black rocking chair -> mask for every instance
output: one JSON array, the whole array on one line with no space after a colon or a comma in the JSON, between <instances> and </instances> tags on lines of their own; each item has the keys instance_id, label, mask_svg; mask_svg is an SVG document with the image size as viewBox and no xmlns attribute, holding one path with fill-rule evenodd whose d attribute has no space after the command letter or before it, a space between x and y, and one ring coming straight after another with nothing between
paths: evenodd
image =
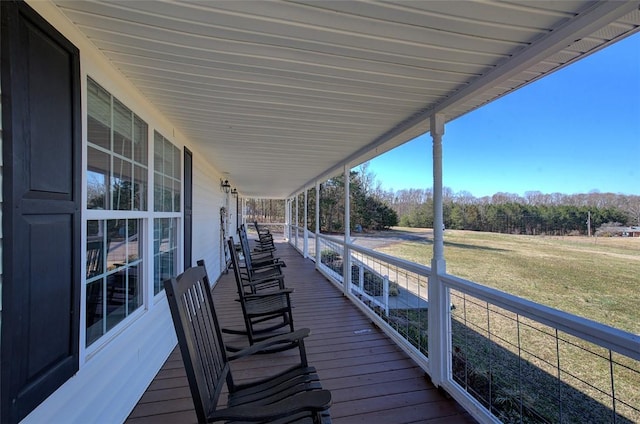
<instances>
[{"instance_id":1,"label":"black rocking chair","mask_svg":"<svg viewBox=\"0 0 640 424\"><path fill-rule=\"evenodd\" d=\"M328 411L331 401L331 393L321 388L315 369L308 366L303 340L309 333L308 329L282 335L252 346L236 354L227 356L204 268L200 266L188 269L178 277L166 280L164 284L197 416L199 423L223 421L230 423L248 422L267 423L323 423L330 422ZM271 377L245 384L235 384L232 374L230 361L251 355L286 340L295 342L300 351L300 363ZM221 407L218 401L226 382L228 392L227 407Z\"/></svg>"}]
</instances>

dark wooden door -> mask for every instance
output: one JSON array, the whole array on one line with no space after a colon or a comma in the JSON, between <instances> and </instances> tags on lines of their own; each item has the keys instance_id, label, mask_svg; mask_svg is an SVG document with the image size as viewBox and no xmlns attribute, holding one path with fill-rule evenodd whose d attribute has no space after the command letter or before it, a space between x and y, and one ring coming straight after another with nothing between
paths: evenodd
<instances>
[{"instance_id":1,"label":"dark wooden door","mask_svg":"<svg viewBox=\"0 0 640 424\"><path fill-rule=\"evenodd\" d=\"M23 2L3 1L1 5L1 63L3 143L3 247L1 371L1 422L18 422L78 371L81 278L80 271L81 127L79 53L74 46Z\"/></svg>"},{"instance_id":2,"label":"dark wooden door","mask_svg":"<svg viewBox=\"0 0 640 424\"><path fill-rule=\"evenodd\" d=\"M192 265L192 216L193 198L192 193L193 189L192 178L192 166L193 160L191 151L185 147L184 150L184 268L186 269Z\"/></svg>"}]
</instances>

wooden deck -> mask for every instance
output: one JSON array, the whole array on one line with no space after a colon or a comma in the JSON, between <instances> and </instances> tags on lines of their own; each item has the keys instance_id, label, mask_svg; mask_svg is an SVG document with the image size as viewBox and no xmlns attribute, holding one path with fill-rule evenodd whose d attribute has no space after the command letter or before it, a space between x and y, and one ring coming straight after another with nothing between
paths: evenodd
<instances>
[{"instance_id":1,"label":"wooden deck","mask_svg":"<svg viewBox=\"0 0 640 424\"><path fill-rule=\"evenodd\" d=\"M303 259L289 244L279 243L277 253L288 265L284 268L286 285L295 289L293 296L295 328L311 328L311 335L306 342L309 363L316 367L324 388L331 390L333 402L331 409L332 422L336 424L349 423L434 423L475 423L474 419L453 400L446 397L432 385L428 377L414 362L317 271L312 261ZM197 422L180 354L176 348L127 420L127 424L166 423L179 424ZM220 278L213 291L217 312L223 327L240 327L242 322L240 307L234 300L236 291L232 271ZM242 378L256 377L268 372L281 360L262 355L234 366L234 376ZM276 355L288 355L284 352Z\"/></svg>"}]
</instances>

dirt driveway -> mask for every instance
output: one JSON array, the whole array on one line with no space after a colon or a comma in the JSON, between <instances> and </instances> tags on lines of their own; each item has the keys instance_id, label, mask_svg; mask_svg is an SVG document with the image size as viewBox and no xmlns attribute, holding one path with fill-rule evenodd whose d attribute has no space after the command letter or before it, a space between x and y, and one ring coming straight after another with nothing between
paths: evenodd
<instances>
[{"instance_id":1,"label":"dirt driveway","mask_svg":"<svg viewBox=\"0 0 640 424\"><path fill-rule=\"evenodd\" d=\"M353 243L367 248L374 249L387 246L406 241L418 241L433 240L433 233L432 229L414 228L392 227L392 229L384 231L370 231L363 233L352 232L351 236Z\"/></svg>"}]
</instances>

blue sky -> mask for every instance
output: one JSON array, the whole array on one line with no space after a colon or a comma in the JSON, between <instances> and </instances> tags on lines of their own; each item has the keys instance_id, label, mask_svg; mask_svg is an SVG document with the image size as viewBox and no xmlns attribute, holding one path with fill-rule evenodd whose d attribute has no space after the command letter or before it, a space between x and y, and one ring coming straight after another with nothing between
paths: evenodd
<instances>
[{"instance_id":1,"label":"blue sky","mask_svg":"<svg viewBox=\"0 0 640 424\"><path fill-rule=\"evenodd\" d=\"M553 74L447 124L443 140L443 184L456 192L467 191L478 197L504 192L522 195L528 191L574 194L595 191L640 195L640 34L635 34ZM383 190L432 187L431 138L428 133L371 161L369 169L382 184Z\"/></svg>"}]
</instances>

